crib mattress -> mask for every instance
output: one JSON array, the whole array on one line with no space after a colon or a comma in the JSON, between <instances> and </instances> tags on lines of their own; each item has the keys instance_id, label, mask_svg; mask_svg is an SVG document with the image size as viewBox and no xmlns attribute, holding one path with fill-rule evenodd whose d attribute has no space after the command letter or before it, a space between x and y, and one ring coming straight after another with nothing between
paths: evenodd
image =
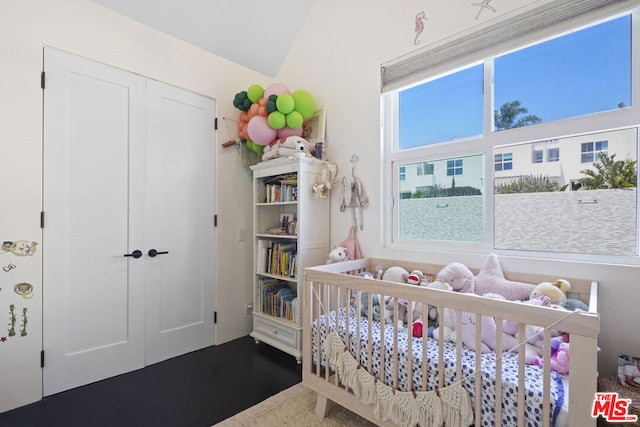
<instances>
[{"instance_id":1,"label":"crib mattress","mask_svg":"<svg viewBox=\"0 0 640 427\"><path fill-rule=\"evenodd\" d=\"M324 349L326 334L336 329L346 345L347 325L349 333L349 348L352 355L357 358L359 349L359 361L364 367L369 367L369 349L371 345L371 373L376 377L380 377L381 367L384 362L384 383L403 391L408 390L409 377L412 377L412 390L422 391L423 359L423 346L426 345L427 369L427 390L434 390L438 383L439 359L439 341L431 338L426 339L407 336L406 330L398 331L397 358L398 382L396 387L393 377L395 371L394 350L394 326L386 323L383 336L380 322L371 322L371 344L369 344L369 326L368 319L358 316L353 308L342 307L338 311L338 319L336 324L336 311L321 316L312 324L312 364L326 367L326 358L323 350L318 362L318 328L320 328L320 348ZM505 352L502 356L502 395L501 402L503 427L516 425L518 412L517 404L518 394L518 354ZM527 427L542 425L543 389L542 370L541 366L525 365L525 414ZM481 409L483 426L494 426L496 404L495 387L496 381L496 353L486 353L481 355ZM566 382L557 372L551 371L551 425L561 426L566 422ZM476 353L463 345L461 361L462 383L475 405L475 389ZM456 344L447 342L444 346L444 385L449 386L457 381ZM412 342L411 355L412 367L410 376L408 371L409 349L409 338ZM383 363L381 353L381 342L384 335L385 355Z\"/></svg>"}]
</instances>

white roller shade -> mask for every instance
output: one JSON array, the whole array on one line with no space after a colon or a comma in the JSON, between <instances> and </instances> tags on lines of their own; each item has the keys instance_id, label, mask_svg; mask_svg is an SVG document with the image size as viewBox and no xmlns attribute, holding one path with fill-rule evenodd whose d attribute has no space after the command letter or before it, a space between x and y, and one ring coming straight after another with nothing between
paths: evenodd
<instances>
[{"instance_id":1,"label":"white roller shade","mask_svg":"<svg viewBox=\"0 0 640 427\"><path fill-rule=\"evenodd\" d=\"M640 4L639 0L557 0L519 13L491 25L433 44L413 53L381 65L381 73L382 93L391 90L453 70L501 53L523 46L567 30L632 8Z\"/></svg>"}]
</instances>

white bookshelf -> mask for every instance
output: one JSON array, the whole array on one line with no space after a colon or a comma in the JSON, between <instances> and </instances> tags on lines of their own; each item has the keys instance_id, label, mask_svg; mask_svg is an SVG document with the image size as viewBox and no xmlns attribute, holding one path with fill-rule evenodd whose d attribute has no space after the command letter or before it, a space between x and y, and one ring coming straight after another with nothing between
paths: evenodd
<instances>
[{"instance_id":1,"label":"white bookshelf","mask_svg":"<svg viewBox=\"0 0 640 427\"><path fill-rule=\"evenodd\" d=\"M304 268L325 263L329 252L329 229L330 203L328 198L315 198L311 187L324 162L314 158L289 158L278 158L252 166L253 176L253 217L254 221L253 236L253 329L250 335L258 342L263 342L292 355L300 364L302 356L302 332L301 317ZM285 230L278 229L284 216L296 223ZM273 253L280 254L274 262Z\"/></svg>"}]
</instances>

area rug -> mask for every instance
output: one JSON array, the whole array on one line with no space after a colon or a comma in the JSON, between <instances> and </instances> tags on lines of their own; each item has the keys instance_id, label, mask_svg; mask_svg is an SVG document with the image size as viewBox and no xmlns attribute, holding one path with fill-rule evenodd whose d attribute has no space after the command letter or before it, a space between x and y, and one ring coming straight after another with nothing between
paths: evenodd
<instances>
[{"instance_id":1,"label":"area rug","mask_svg":"<svg viewBox=\"0 0 640 427\"><path fill-rule=\"evenodd\" d=\"M376 425L338 405L332 405L328 417L321 419L315 415L316 392L299 383L266 400L215 425L215 427L251 427L302 426L306 427L319 426L358 426L367 427Z\"/></svg>"}]
</instances>

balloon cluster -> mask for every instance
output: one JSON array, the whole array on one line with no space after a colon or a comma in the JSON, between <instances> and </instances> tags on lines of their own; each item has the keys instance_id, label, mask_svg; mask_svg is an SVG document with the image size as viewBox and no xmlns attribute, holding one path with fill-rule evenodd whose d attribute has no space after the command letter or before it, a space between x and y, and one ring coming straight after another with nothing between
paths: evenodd
<instances>
[{"instance_id":1,"label":"balloon cluster","mask_svg":"<svg viewBox=\"0 0 640 427\"><path fill-rule=\"evenodd\" d=\"M232 104L241 111L238 124L239 137L247 142L248 147L262 156L263 147L272 143L277 139L283 139L289 136L302 136L303 130L303 122L312 116L315 110L315 100L309 92L302 90L291 91L281 83L274 83L264 88L256 84L250 86L246 91L242 91L236 94Z\"/></svg>"}]
</instances>

